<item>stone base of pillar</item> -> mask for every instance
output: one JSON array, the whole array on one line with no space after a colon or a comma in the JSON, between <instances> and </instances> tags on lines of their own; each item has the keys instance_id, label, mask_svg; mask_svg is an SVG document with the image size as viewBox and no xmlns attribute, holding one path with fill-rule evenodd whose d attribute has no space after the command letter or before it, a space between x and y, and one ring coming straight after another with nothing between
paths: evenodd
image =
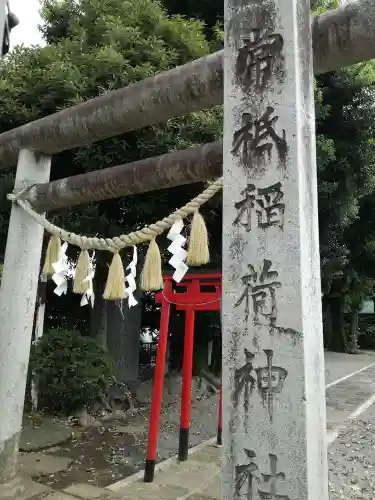
<instances>
[{"instance_id":1,"label":"stone base of pillar","mask_svg":"<svg viewBox=\"0 0 375 500\"><path fill-rule=\"evenodd\" d=\"M34 497L39 494L48 492L52 491L50 487L37 483L26 477L21 476L17 476L8 482L0 484L0 500L28 500Z\"/></svg>"}]
</instances>

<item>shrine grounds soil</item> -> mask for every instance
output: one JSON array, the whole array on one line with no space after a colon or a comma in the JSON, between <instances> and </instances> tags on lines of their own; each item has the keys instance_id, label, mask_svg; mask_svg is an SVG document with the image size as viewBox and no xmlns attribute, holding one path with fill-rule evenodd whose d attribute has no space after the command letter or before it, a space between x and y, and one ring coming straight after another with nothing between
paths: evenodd
<instances>
[{"instance_id":1,"label":"shrine grounds soil","mask_svg":"<svg viewBox=\"0 0 375 500\"><path fill-rule=\"evenodd\" d=\"M351 421L349 416L369 399L371 400L375 391L375 352L352 356L326 352L327 412L327 421L329 433L341 425L344 427L330 446L328 452L330 475L330 500L356 499L374 500L375 482L375 429L374 404ZM149 398L147 394L139 411L125 422L118 420L85 430L81 428L74 428L74 438L61 445L36 453L21 454L20 463L26 458L28 463L27 474L32 475L34 479L59 491L77 482L104 487L143 469L147 440L149 405ZM172 387L166 388L161 420L161 427L158 451L160 461L176 454L178 447L180 401L179 396L181 380L176 377L172 382ZM190 445L194 446L214 436L216 432L218 394L208 396L204 390L194 390L192 401L192 420L190 438ZM43 474L43 462L46 466Z\"/></svg>"},{"instance_id":2,"label":"shrine grounds soil","mask_svg":"<svg viewBox=\"0 0 375 500\"><path fill-rule=\"evenodd\" d=\"M107 423L97 428L90 428L86 430L76 428L72 439L59 446L42 451L44 455L49 455L52 461L54 456L72 460L65 468L52 474L42 474L34 477L38 482L48 485L57 490L63 489L76 482L92 484L99 487L103 487L129 476L143 468L147 443L149 405L147 404L126 422L114 421ZM192 416L190 432L190 446L194 446L214 436L217 428L217 416L218 394L210 397L199 396L192 401ZM158 450L158 462L177 454L178 446L180 403L178 398L173 401L168 397L162 409L160 434Z\"/></svg>"}]
</instances>

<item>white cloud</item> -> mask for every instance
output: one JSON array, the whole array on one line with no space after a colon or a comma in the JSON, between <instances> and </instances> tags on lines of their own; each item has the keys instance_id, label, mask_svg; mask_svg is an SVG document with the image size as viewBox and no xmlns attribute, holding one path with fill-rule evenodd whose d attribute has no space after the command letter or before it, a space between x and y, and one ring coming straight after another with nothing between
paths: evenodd
<instances>
[{"instance_id":1,"label":"white cloud","mask_svg":"<svg viewBox=\"0 0 375 500\"><path fill-rule=\"evenodd\" d=\"M39 13L40 7L40 0L10 0L10 10L16 14L20 20L20 24L11 31L11 47L21 44L28 46L36 44L43 44L41 35L38 29L38 25L40 24L41 20Z\"/></svg>"}]
</instances>

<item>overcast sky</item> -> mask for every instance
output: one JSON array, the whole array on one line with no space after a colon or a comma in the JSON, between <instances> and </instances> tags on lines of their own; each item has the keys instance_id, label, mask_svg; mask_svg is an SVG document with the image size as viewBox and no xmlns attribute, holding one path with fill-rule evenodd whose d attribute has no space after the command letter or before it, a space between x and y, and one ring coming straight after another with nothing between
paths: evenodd
<instances>
[{"instance_id":1,"label":"overcast sky","mask_svg":"<svg viewBox=\"0 0 375 500\"><path fill-rule=\"evenodd\" d=\"M40 4L39 0L10 0L10 8L18 17L21 23L11 31L11 48L18 44L23 44L27 46L42 43L41 35L38 30L38 24L40 24L40 19L39 12Z\"/></svg>"}]
</instances>

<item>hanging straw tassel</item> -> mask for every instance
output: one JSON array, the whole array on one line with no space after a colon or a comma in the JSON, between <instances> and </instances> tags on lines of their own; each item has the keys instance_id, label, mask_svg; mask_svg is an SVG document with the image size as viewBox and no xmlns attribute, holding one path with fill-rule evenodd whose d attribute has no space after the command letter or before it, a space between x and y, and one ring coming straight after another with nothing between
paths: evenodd
<instances>
[{"instance_id":1,"label":"hanging straw tassel","mask_svg":"<svg viewBox=\"0 0 375 500\"><path fill-rule=\"evenodd\" d=\"M90 270L90 260L89 253L87 249L82 249L79 256L75 272L74 284L73 288L73 292L79 294L83 294L89 289L90 285L89 281L83 281L88 277Z\"/></svg>"},{"instance_id":2,"label":"hanging straw tassel","mask_svg":"<svg viewBox=\"0 0 375 500\"><path fill-rule=\"evenodd\" d=\"M163 289L164 286L162 274L162 268L160 251L155 239L152 239L149 246L145 259L144 265L141 276L141 289L144 291L157 291Z\"/></svg>"},{"instance_id":3,"label":"hanging straw tassel","mask_svg":"<svg viewBox=\"0 0 375 500\"><path fill-rule=\"evenodd\" d=\"M53 235L50 239L48 244L43 271L48 276L54 275L54 270L52 265L58 261L60 257L61 246L61 242L59 236Z\"/></svg>"},{"instance_id":4,"label":"hanging straw tassel","mask_svg":"<svg viewBox=\"0 0 375 500\"><path fill-rule=\"evenodd\" d=\"M127 296L125 289L125 277L123 265L122 260L118 252L114 254L109 270L107 281L105 289L103 296L105 300L121 300L126 298Z\"/></svg>"},{"instance_id":5,"label":"hanging straw tassel","mask_svg":"<svg viewBox=\"0 0 375 500\"><path fill-rule=\"evenodd\" d=\"M190 266L198 266L206 264L209 262L210 258L208 242L208 235L206 225L204 220L202 216L199 212L195 212L192 220L188 251L187 260L187 264Z\"/></svg>"}]
</instances>

